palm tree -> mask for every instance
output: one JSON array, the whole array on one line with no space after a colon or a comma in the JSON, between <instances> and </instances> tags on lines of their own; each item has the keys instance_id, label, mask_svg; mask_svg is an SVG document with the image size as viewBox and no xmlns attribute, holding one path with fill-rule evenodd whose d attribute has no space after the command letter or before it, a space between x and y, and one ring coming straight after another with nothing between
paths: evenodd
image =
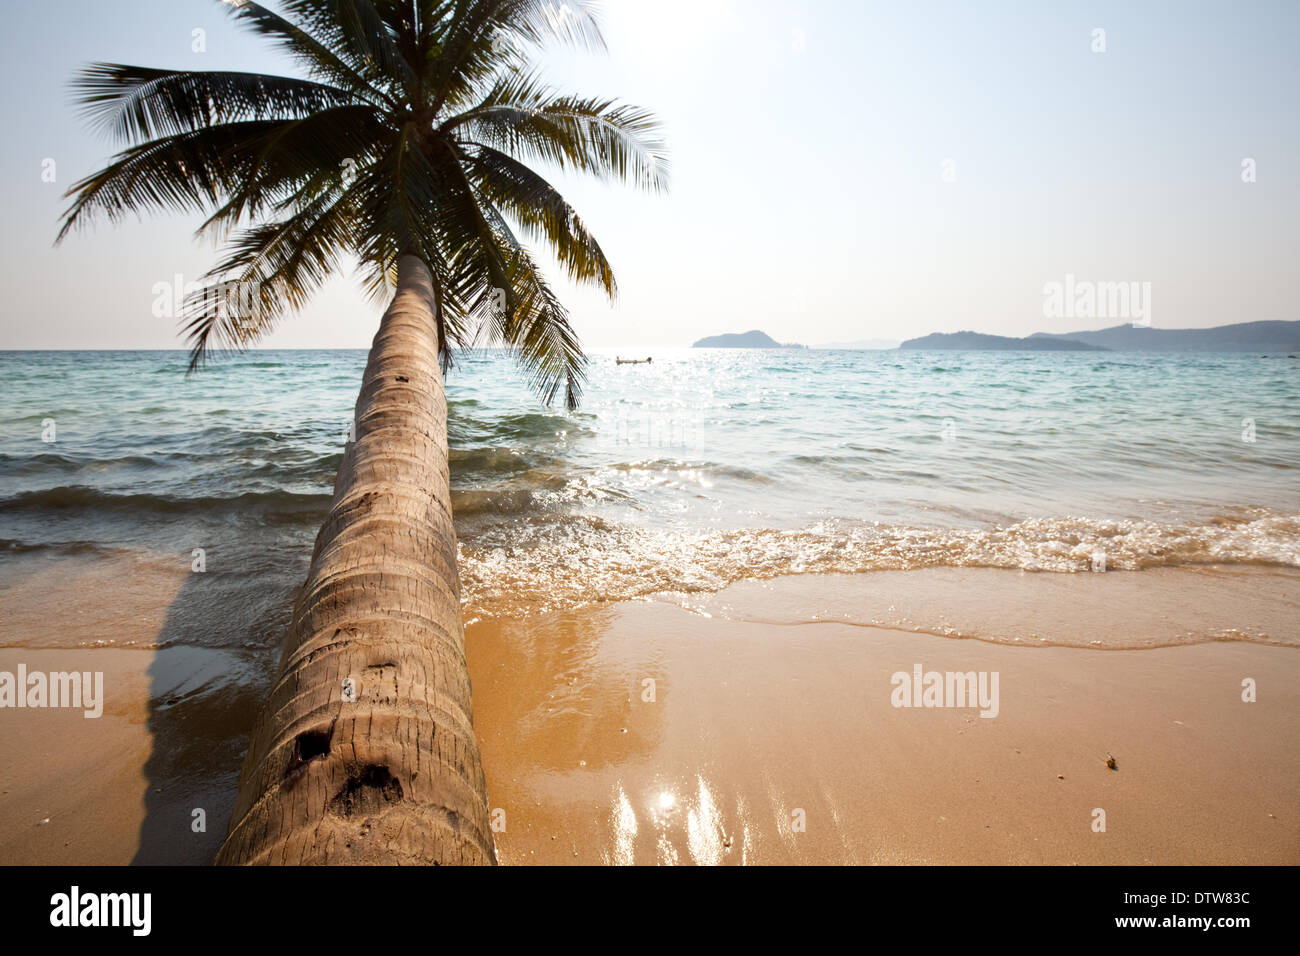
<instances>
[{"instance_id":1,"label":"palm tree","mask_svg":"<svg viewBox=\"0 0 1300 956\"><path fill-rule=\"evenodd\" d=\"M540 164L658 191L668 182L657 120L649 112L611 100L564 95L541 81L528 56L551 40L600 49L604 44L591 3L570 0L559 6L534 0L283 0L283 16L255 3L227 0L237 21L279 44L302 66L307 78L92 64L76 80L83 107L97 124L129 145L102 170L73 185L60 239L91 217L170 209L207 215L199 231L228 241L228 253L186 305L192 371L214 350L245 348L302 305L346 261L357 261L373 296L392 299L375 336L355 409L355 439L348 444L286 640L277 680L254 726L230 827L218 863L491 863L495 858L484 776L473 730L450 499L444 375L457 349L485 343L512 349L543 399L578 403L585 361L567 314L525 242L544 244L573 280L616 294L614 274L598 243L560 193L528 164Z\"/></svg>"}]
</instances>

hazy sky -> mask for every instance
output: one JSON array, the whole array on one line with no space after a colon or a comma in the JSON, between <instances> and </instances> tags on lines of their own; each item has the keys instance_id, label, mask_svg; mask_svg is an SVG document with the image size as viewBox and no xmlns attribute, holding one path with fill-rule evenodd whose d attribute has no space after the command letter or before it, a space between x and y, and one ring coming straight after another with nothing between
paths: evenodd
<instances>
[{"instance_id":1,"label":"hazy sky","mask_svg":"<svg viewBox=\"0 0 1300 956\"><path fill-rule=\"evenodd\" d=\"M566 292L579 331L589 346L681 346L705 334L761 328L779 340L818 343L968 329L1012 335L1111 326L1119 321L1045 318L1044 285L1057 280L1150 282L1153 326L1193 327L1259 319L1297 319L1300 195L1300 2L959 3L832 0L613 0L604 6L609 56L554 54L546 65L555 82L584 93L612 94L657 110L666 122L674 184L667 199L556 177L613 260L623 295L613 309L588 292ZM293 68L253 34L235 28L216 0L48 0L7 7L0 71L5 135L0 140L0 347L179 347L175 322L153 317L154 283L199 277L215 260L216 250L191 238L197 220L173 216L95 229L52 247L67 185L100 166L115 146L90 134L70 104L68 80L79 64L96 59L156 66L289 72ZM277 347L366 347L379 316L348 273L265 342ZM1254 159L1256 182L1242 182L1244 159ZM41 181L46 159L55 160L55 184ZM205 30L205 52L193 51L195 29ZM1093 52L1101 28L1106 51Z\"/></svg>"}]
</instances>

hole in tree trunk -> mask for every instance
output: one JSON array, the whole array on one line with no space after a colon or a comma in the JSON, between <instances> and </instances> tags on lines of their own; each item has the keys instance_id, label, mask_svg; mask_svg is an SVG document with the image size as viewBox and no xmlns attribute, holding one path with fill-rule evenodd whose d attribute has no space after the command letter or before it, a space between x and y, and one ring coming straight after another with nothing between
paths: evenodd
<instances>
[{"instance_id":1,"label":"hole in tree trunk","mask_svg":"<svg viewBox=\"0 0 1300 956\"><path fill-rule=\"evenodd\" d=\"M305 731L295 738L293 750L285 771L285 776L288 786L292 787L305 771L308 763L314 759L328 754L334 723L327 728Z\"/></svg>"},{"instance_id":2,"label":"hole in tree trunk","mask_svg":"<svg viewBox=\"0 0 1300 956\"><path fill-rule=\"evenodd\" d=\"M394 778L386 766L371 765L363 767L350 766L348 779L343 787L330 801L330 812L345 817L376 812L383 809L388 805L401 802L404 794L400 781Z\"/></svg>"},{"instance_id":3,"label":"hole in tree trunk","mask_svg":"<svg viewBox=\"0 0 1300 956\"><path fill-rule=\"evenodd\" d=\"M297 751L297 756L304 762L328 753L331 734L330 730L313 730L299 735L296 741Z\"/></svg>"}]
</instances>

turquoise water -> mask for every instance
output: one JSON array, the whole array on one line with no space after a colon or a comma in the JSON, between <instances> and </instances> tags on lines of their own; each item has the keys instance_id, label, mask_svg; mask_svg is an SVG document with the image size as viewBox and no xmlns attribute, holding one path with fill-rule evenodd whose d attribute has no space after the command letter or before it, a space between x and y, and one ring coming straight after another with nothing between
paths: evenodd
<instances>
[{"instance_id":1,"label":"turquoise water","mask_svg":"<svg viewBox=\"0 0 1300 956\"><path fill-rule=\"evenodd\" d=\"M448 378L454 495L467 613L475 616L672 592L713 591L738 578L813 571L862 571L942 565L1010 567L1065 573L1087 570L1094 554L1104 552L1111 570L1185 564L1300 564L1300 361L1282 356L1192 354L655 350L653 365L616 365L614 352L595 354L583 408L572 414L538 405L506 356L465 356ZM0 418L0 563L58 554L186 555L202 546L224 581L209 611L228 605L223 627L195 623L196 643L265 643L283 622L329 498L366 355L360 351L261 351L227 359L188 379L181 352L0 352L5 412Z\"/></svg>"}]
</instances>

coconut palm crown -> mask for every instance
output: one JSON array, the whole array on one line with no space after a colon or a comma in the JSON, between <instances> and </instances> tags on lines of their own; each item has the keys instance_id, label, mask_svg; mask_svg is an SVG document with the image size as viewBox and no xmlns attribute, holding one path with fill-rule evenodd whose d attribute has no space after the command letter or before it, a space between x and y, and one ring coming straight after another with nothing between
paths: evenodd
<instances>
[{"instance_id":1,"label":"coconut palm crown","mask_svg":"<svg viewBox=\"0 0 1300 956\"><path fill-rule=\"evenodd\" d=\"M59 240L97 214L112 221L153 210L198 212L207 217L198 232L226 244L220 261L205 278L204 291L189 297L183 321L196 369L213 349L243 348L259 340L285 315L301 309L322 283L350 260L360 263L367 288L377 299L392 294L401 255L414 255L432 275L439 355L446 369L458 348L492 344L512 349L545 402L553 401L562 387L569 408L578 403L586 362L566 312L526 243L546 245L571 279L617 296L614 274L599 244L561 193L532 167L538 164L659 192L667 187L667 169L658 121L651 112L613 100L566 95L544 82L528 57L551 40L599 50L604 44L593 3L574 0L283 0L282 15L256 3L226 0L236 21L279 44L303 70L305 78L240 72L175 70L96 62L75 78L78 100L95 124L127 146L105 168L73 185ZM210 290L242 289L246 308L230 308L230 297Z\"/></svg>"}]
</instances>

